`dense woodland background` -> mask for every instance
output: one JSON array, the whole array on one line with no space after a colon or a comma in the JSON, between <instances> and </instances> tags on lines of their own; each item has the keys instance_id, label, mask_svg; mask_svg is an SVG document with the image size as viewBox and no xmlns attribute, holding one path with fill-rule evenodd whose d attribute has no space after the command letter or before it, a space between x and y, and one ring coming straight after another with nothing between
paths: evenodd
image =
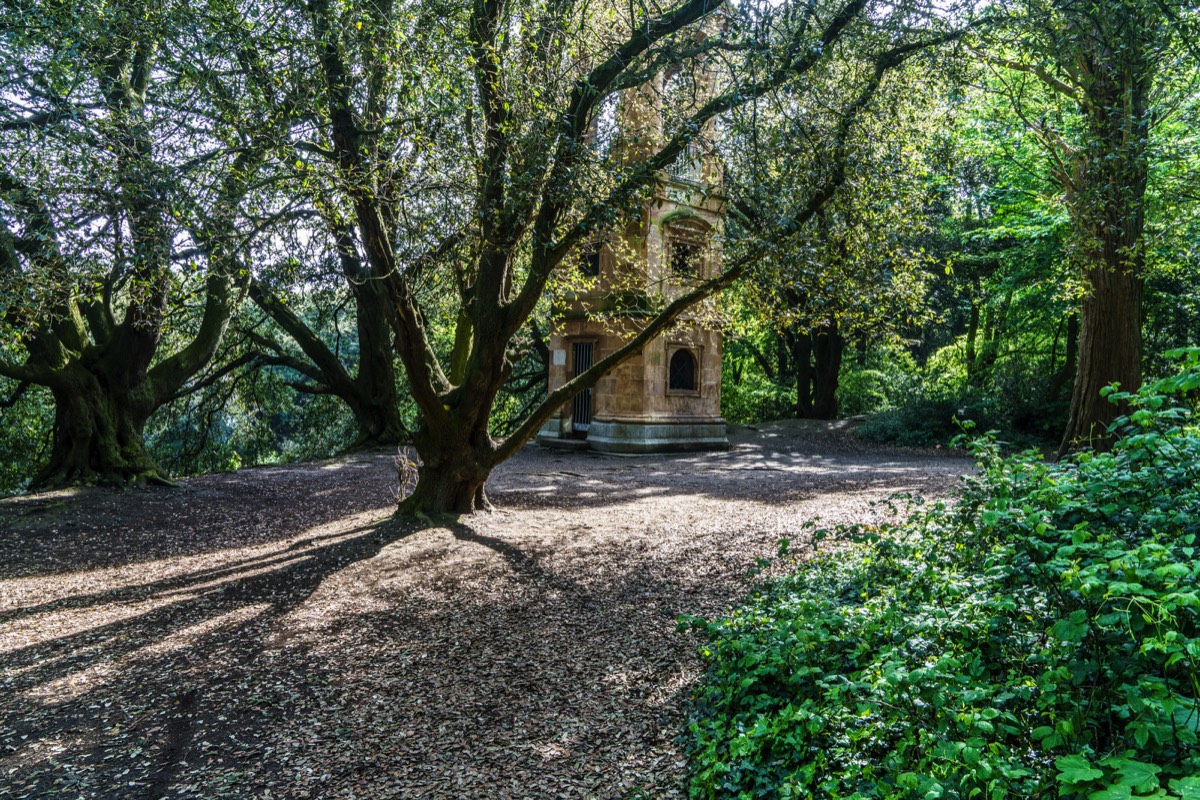
<instances>
[{"instance_id":1,"label":"dense woodland background","mask_svg":"<svg viewBox=\"0 0 1200 800\"><path fill-rule=\"evenodd\" d=\"M721 290L717 321L726 329L722 410L729 422L871 414L861 436L906 445L946 444L966 418L1012 442L1066 450L1096 440L1117 412L1098 391L1113 380L1130 389L1166 369L1165 351L1198 341L1197 51L1192 11L1154 2L1038 0L955 7L854 2L604 7L554 2L254 2L59 4L9 0L3 6L0 165L0 486L6 492L78 482L130 482L328 455L353 447L416 443L428 473L473 465L428 506L485 504L481 482L572 392L594 382L607 363L547 401L544 380L555 298L579 282L578 247L635 217L662 169L695 144L720 154L730 203L724 276L693 299ZM662 104L661 130L620 130L620 105L639 92ZM642 297L656 331L683 310L667 298Z\"/></svg>"}]
</instances>

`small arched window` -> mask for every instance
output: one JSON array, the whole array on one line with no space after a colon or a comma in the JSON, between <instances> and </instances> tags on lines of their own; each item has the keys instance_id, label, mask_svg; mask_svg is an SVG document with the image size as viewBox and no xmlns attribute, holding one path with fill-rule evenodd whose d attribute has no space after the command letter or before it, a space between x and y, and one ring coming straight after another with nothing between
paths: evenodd
<instances>
[{"instance_id":1,"label":"small arched window","mask_svg":"<svg viewBox=\"0 0 1200 800\"><path fill-rule=\"evenodd\" d=\"M688 349L680 348L674 352L669 361L668 389L674 391L694 391L698 388L697 383L697 361L694 354Z\"/></svg>"}]
</instances>

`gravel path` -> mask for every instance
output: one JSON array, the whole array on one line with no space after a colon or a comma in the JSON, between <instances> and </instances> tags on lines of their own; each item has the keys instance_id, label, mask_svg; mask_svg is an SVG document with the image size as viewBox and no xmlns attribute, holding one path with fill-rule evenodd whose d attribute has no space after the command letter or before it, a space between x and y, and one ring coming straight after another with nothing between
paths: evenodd
<instances>
[{"instance_id":1,"label":"gravel path","mask_svg":"<svg viewBox=\"0 0 1200 800\"><path fill-rule=\"evenodd\" d=\"M678 614L718 615L747 590L747 568L815 516L827 523L871 519L873 502L897 491L944 494L970 466L962 458L867 448L836 426L792 423L741 432L728 453L628 458L527 449L496 472L488 491L499 512L421 526L392 522L395 476L389 454L189 479L179 491L85 492L0 500L0 798L588 798L680 797L682 705L702 669L693 640L675 631Z\"/></svg>"}]
</instances>

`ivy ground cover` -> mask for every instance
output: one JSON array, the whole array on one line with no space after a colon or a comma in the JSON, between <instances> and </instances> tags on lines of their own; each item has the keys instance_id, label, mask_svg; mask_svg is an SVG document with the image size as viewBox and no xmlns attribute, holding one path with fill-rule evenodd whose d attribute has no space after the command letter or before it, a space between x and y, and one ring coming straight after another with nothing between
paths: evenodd
<instances>
[{"instance_id":1,"label":"ivy ground cover","mask_svg":"<svg viewBox=\"0 0 1200 800\"><path fill-rule=\"evenodd\" d=\"M732 614L716 621L684 619L703 639L700 652L710 662L705 682L695 694L689 732L691 795L698 798L965 798L1052 797L1115 800L1138 798L1200 800L1200 626L1200 563L1196 552L1200 523L1200 433L1196 411L1200 350L1179 351L1184 369L1133 394L1113 394L1130 412L1118 423L1124 433L1110 452L1084 452L1052 464L1032 452L1004 458L986 437L975 445L981 468L955 502L923 507L893 526L841 528L838 546L805 560L788 576L765 582Z\"/></svg>"}]
</instances>

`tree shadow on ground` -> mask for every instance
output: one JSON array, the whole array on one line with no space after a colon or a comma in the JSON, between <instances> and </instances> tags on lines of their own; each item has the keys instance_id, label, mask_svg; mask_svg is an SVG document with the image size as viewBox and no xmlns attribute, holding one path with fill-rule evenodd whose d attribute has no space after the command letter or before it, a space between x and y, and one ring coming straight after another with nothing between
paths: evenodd
<instances>
[{"instance_id":1,"label":"tree shadow on ground","mask_svg":"<svg viewBox=\"0 0 1200 800\"><path fill-rule=\"evenodd\" d=\"M203 711L205 687L181 685L181 678L222 651L217 661L226 665L251 665L279 619L303 604L326 578L355 563L375 556L386 546L419 532L423 525L390 519L330 535L300 540L289 547L168 578L9 610L3 621L28 624L34 643L5 651L0 678L6 699L0 710L0 740L10 744L0 754L0 766L15 770L12 777L18 786L22 763L38 764L55 742L77 741L71 757L86 771L114 756L100 730L118 730L129 722L110 718L147 702L136 727L156 732L140 749L160 754L132 778L154 788L163 785L162 773L173 771L180 745L181 718L191 721ZM34 769L25 797L46 796L60 784L62 776ZM40 617L64 624L61 614L84 614L95 613L95 624L82 620L72 632L49 636ZM140 797L125 787L108 796ZM110 725L98 727L105 716Z\"/></svg>"},{"instance_id":2,"label":"tree shadow on ground","mask_svg":"<svg viewBox=\"0 0 1200 800\"><path fill-rule=\"evenodd\" d=\"M388 513L395 505L397 485L392 452L359 453L345 460L253 469L188 479L182 489L92 490L73 496L34 496L0 500L0 579L33 577L130 565L274 543L357 513ZM547 450L532 445L497 469L488 485L489 496L502 509L606 508L649 497L696 496L772 505L803 500L833 489L889 487L900 492L941 488L963 469L963 460L932 457L927 454L821 452L821 442L757 435L738 439L730 452L625 457Z\"/></svg>"},{"instance_id":3,"label":"tree shadow on ground","mask_svg":"<svg viewBox=\"0 0 1200 800\"><path fill-rule=\"evenodd\" d=\"M0 551L6 555L0 566L0 578L34 577L70 571L115 567L159 559L172 559L228 549L270 544L356 513L375 511L385 513L396 506L396 477L392 452L356 453L344 460L248 469L233 473L211 474L184 480L179 488L155 487L127 490L94 488L65 492L0 499Z\"/></svg>"},{"instance_id":4,"label":"tree shadow on ground","mask_svg":"<svg viewBox=\"0 0 1200 800\"><path fill-rule=\"evenodd\" d=\"M681 454L660 454L630 457L581 452L528 450L528 456L497 475L488 485L489 496L498 507L535 510L553 508L606 508L641 499L674 496L704 497L724 501L742 501L768 506L799 502L830 491L887 489L896 492L946 491L967 468L963 459L924 454L882 453L819 453L814 448L794 448L788 440L755 439L736 443L730 451Z\"/></svg>"},{"instance_id":5,"label":"tree shadow on ground","mask_svg":"<svg viewBox=\"0 0 1200 800\"><path fill-rule=\"evenodd\" d=\"M621 719L612 716L605 725L587 724L573 688L579 664L603 678L623 674L628 654L614 646L637 638L631 626L648 599L675 593L668 577L646 564L583 585L572 576L546 567L534 552L464 522L445 519L422 524L388 521L305 542L303 546L122 590L65 599L62 606L25 609L32 615L82 611L90 607L126 609L136 602L164 601L161 606L6 652L0 674L6 699L0 709L0 764L13 798L45 797L66 787L88 798L156 799L167 795L210 796L211 787L190 794L176 786L202 783L224 768L238 774L273 768L287 797L290 765L272 762L255 743L271 739L280 726L301 725L329 705L358 707L378 693L369 676L391 657L396 637L423 645L452 636L453 645L433 648L429 659L407 674L408 697L436 696L437 677L473 669L470 630L485 631L491 663L452 708L430 707L440 727L428 730L429 744L444 747L455 769L498 764L496 747L482 748L476 735L454 755L453 738L472 726L495 731L516 754L523 770L536 772L548 758L571 758L575 774L595 777L584 767L595 754L618 745ZM460 603L430 607L419 599L388 596L388 611L344 614L325 621L318 639L345 637L358 645L333 654L307 655L314 642L299 634L281 657L278 642L289 638L285 617L308 602L324 580L360 561L377 557L386 546L425 532L449 532L455 541L485 548L493 580L512 583L504 599L529 594L517 603L466 593ZM593 685L586 702L636 707L640 698L601 682ZM669 725L662 709L639 720L638 736L657 743ZM159 645L241 611L252 612L228 626L199 631L172 649ZM646 686L663 676L652 667L652 652L638 653ZM419 701L396 713L418 725L426 718ZM309 742L307 752L344 749L337 738ZM437 779L440 761L425 761L415 774ZM516 717L553 730L524 732L511 726ZM379 748L408 746L389 734L375 743ZM549 638L536 635L539 625L555 633ZM517 747L532 736L534 751ZM662 706L676 709L678 697Z\"/></svg>"},{"instance_id":6,"label":"tree shadow on ground","mask_svg":"<svg viewBox=\"0 0 1200 800\"><path fill-rule=\"evenodd\" d=\"M101 540L72 560L74 543L33 527L11 538L20 574L37 574L39 548L57 546L56 564L78 572L28 580L50 589L2 612L0 634L12 644L0 663L0 768L13 798L42 797L65 790L90 798L254 796L257 790L213 787L218 773L253 775L259 789L275 780L285 797L304 795L288 783L329 761L329 781L368 781L375 772L394 779L378 796L440 796L427 788L445 785L490 797L489 777L511 779L510 797L536 796L529 781L553 773L557 793L577 796L598 786L590 763L623 775L625 752L662 754L678 720L681 669L695 667L692 644L671 632L678 613L715 613L737 597L749 558L728 531L746 526L743 508L717 530L681 532L675 550L658 550L655 539L587 541L584 555L556 552L565 530L530 534L520 516L407 524L390 519L363 525L363 511L391 497L390 458L378 456L358 468L281 478L291 486L224 496L235 477L199 481L200 493L174 495L181 508L144 519L146 505L171 506L165 495L142 493L102 498L101 509L123 502L126 514L103 521ZM926 469L919 463L816 455L765 446L731 453L625 459L528 450L498 472L490 490L502 507L584 510L570 524L589 525L588 510L671 494L773 504L804 493L889 488L948 480L962 461ZM173 526L181 522L231 526L263 524L263 534L195 535L200 541L180 543L183 552L214 554L156 577L151 570L171 562ZM145 569L98 575L89 583L89 570L144 563ZM313 597L323 581L354 567L332 584L335 597ZM138 523L172 530L121 536ZM438 580L418 587L411 575L429 570ZM383 554L385 546L403 541L403 557ZM83 497L72 513L86 515L96 507ZM634 777L668 768L628 767ZM265 469L245 485L271 482ZM342 491L332 473L357 487ZM884 475L855 473L861 464ZM309 795L332 796L314 784ZM361 574L354 565L376 558Z\"/></svg>"},{"instance_id":7,"label":"tree shadow on ground","mask_svg":"<svg viewBox=\"0 0 1200 800\"><path fill-rule=\"evenodd\" d=\"M306 711L314 716L290 719L272 741L303 742L331 778L323 787L329 795L352 788L361 796L478 797L500 798L625 797L637 787L656 797L677 797L679 736L693 679L700 672L695 640L676 631L678 614L717 614L745 590L746 554L704 546L698 563L639 540L626 549L598 543L590 554L568 557L524 539L521 527L484 519L440 523L456 542L477 546L487 557L473 583L440 588L446 594L412 594L401 573L404 563L379 563L378 571L395 570L395 582L378 581L371 610L345 613L308 635L321 645L306 661L324 676ZM386 753L386 764L375 767L377 755ZM336 735L339 725L351 733Z\"/></svg>"}]
</instances>

